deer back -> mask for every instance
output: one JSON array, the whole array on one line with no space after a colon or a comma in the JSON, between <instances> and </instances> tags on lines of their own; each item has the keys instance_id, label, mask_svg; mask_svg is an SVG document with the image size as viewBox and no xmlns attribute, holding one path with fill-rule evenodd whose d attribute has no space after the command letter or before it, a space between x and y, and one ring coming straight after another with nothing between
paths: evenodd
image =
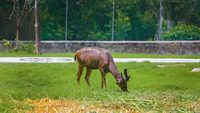
<instances>
[{"instance_id":1,"label":"deer back","mask_svg":"<svg viewBox=\"0 0 200 113\"><path fill-rule=\"evenodd\" d=\"M76 51L75 56L75 60L77 59L79 63L83 65L93 69L93 68L96 69L100 67L100 66L104 66L109 64L108 50L107 52L105 49L97 48L93 48L89 47L91 48L86 48L78 49L80 50Z\"/></svg>"}]
</instances>

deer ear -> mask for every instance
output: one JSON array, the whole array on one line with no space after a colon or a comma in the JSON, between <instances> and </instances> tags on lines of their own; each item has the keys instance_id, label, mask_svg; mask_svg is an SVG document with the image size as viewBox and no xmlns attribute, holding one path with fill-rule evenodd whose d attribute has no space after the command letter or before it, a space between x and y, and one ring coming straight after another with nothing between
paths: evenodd
<instances>
[{"instance_id":1,"label":"deer ear","mask_svg":"<svg viewBox=\"0 0 200 113\"><path fill-rule=\"evenodd\" d=\"M128 75L126 80L127 82L130 78L130 75L129 77Z\"/></svg>"}]
</instances>

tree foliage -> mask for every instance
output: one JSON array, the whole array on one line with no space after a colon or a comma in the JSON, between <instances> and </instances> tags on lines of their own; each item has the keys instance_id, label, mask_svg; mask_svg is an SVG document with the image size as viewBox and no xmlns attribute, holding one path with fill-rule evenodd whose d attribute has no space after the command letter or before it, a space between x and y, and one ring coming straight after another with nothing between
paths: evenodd
<instances>
[{"instance_id":1,"label":"tree foliage","mask_svg":"<svg viewBox=\"0 0 200 113\"><path fill-rule=\"evenodd\" d=\"M112 26L112 0L68 0L68 40L111 40ZM159 4L160 0L115 0L115 40L154 40L156 36L158 27L159 13ZM193 25L200 27L200 0L163 0L163 15L164 19L163 28L164 32L166 32L174 27L182 24ZM66 0L40 0L40 14L41 28L42 40L64 40L65 34L65 12ZM0 13L3 15L0 15L0 26L6 26L7 30L0 28L0 37L8 37L13 36L12 29L12 22L9 24L5 24L10 22L4 20L10 15L5 15L11 12L12 4L8 4L10 0L2 0L0 6ZM27 40L28 35L26 35L27 31L27 26L22 26L22 38ZM28 21L24 23L25 25Z\"/></svg>"},{"instance_id":2,"label":"tree foliage","mask_svg":"<svg viewBox=\"0 0 200 113\"><path fill-rule=\"evenodd\" d=\"M200 1L198 0L163 0L164 4L165 16L165 18L169 20L174 21L175 25L178 24L195 24L199 26L200 26L200 22L199 18L200 14Z\"/></svg>"}]
</instances>

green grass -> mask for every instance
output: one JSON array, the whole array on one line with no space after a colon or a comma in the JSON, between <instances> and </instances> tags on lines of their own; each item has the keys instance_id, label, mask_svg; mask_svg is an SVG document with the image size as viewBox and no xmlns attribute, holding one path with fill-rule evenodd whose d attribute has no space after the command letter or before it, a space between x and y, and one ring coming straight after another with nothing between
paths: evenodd
<instances>
[{"instance_id":1,"label":"green grass","mask_svg":"<svg viewBox=\"0 0 200 113\"><path fill-rule=\"evenodd\" d=\"M123 104L127 104L141 109L145 112L150 111L158 112L162 111L175 112L200 112L200 108L191 109L186 107L189 103L195 105L195 101L200 104L200 72L194 73L190 72L192 68L196 67L200 67L200 63L194 63L183 65L177 65L169 64L171 65L164 68L157 67L157 64L153 64L148 62L142 63L117 63L119 70L123 70L123 68L128 68L128 71L131 76L128 86L129 92L125 93L120 91L120 90L111 74L107 74L107 89L100 89L100 74L98 70L93 71L90 79L91 87L87 86L84 80L85 71L82 77L80 86L77 85L76 81L77 63L59 64L12 64L6 63L0 64L0 112L11 112L15 109L29 109L29 106L23 104L22 102L27 99L39 99L49 97L47 98L58 99L63 98L68 99L72 99L85 100L93 103L100 102L105 102L109 103L116 102ZM164 107L168 102L171 106L170 108ZM179 104L175 107L174 104Z\"/></svg>"},{"instance_id":2,"label":"green grass","mask_svg":"<svg viewBox=\"0 0 200 113\"><path fill-rule=\"evenodd\" d=\"M169 54L165 55L153 54L140 54L124 53L112 53L112 56L118 58L192 58L199 59L200 57L200 55L175 55ZM46 57L74 57L74 53L55 53L57 54L53 53L44 53L40 55L36 55L32 53L22 52L24 51L20 51L18 52L0 52L0 57L13 57L26 56L30 57L31 56Z\"/></svg>"}]
</instances>

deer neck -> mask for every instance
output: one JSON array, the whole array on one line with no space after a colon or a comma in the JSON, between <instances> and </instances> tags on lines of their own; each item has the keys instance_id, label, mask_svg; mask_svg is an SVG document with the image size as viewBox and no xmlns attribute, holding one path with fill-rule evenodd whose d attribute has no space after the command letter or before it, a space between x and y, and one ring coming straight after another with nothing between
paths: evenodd
<instances>
[{"instance_id":1,"label":"deer neck","mask_svg":"<svg viewBox=\"0 0 200 113\"><path fill-rule=\"evenodd\" d=\"M122 79L116 65L115 65L114 61L112 62L110 62L109 67L110 71L117 82L121 82L122 80Z\"/></svg>"}]
</instances>

